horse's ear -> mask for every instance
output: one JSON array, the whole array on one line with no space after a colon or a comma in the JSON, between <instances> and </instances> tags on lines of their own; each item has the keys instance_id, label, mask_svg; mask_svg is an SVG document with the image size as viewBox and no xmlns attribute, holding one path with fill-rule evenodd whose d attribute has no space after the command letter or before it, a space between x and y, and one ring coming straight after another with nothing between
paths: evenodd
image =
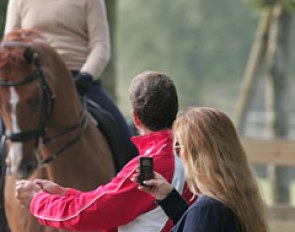
<instances>
[{"instance_id":1,"label":"horse's ear","mask_svg":"<svg viewBox=\"0 0 295 232\"><path fill-rule=\"evenodd\" d=\"M36 64L38 63L37 59L38 55L36 51L35 51L30 47L26 47L23 52L23 57L25 61L29 64Z\"/></svg>"}]
</instances>

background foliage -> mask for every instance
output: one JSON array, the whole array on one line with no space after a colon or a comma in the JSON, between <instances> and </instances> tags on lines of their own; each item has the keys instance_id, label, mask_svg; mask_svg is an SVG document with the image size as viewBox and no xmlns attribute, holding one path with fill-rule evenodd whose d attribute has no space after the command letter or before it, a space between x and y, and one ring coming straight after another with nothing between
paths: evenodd
<instances>
[{"instance_id":1,"label":"background foliage","mask_svg":"<svg viewBox=\"0 0 295 232\"><path fill-rule=\"evenodd\" d=\"M6 8L7 4L7 0L1 0L0 3L0 17L1 15L0 20L0 35L2 38L2 34L4 29L5 22Z\"/></svg>"},{"instance_id":2,"label":"background foliage","mask_svg":"<svg viewBox=\"0 0 295 232\"><path fill-rule=\"evenodd\" d=\"M127 90L130 79L139 72L147 69L160 70L171 75L177 85L179 91L181 106L196 105L205 105L218 106L230 111L233 110L235 98L237 97L240 83L253 38L258 17L251 9L247 2L232 0L221 1L217 0L186 0L185 2L176 0L151 0L147 1L141 0L125 0L119 1L117 41L118 77L119 104L125 112L129 108L128 103Z\"/></svg>"},{"instance_id":3,"label":"background foliage","mask_svg":"<svg viewBox=\"0 0 295 232\"><path fill-rule=\"evenodd\" d=\"M130 116L130 106L128 100L128 86L132 78L138 73L144 70L159 70L169 74L174 80L177 86L180 98L181 108L192 105L206 105L218 107L232 114L239 92L242 78L252 43L255 38L255 32L259 16L259 9L252 7L254 3L261 6L275 0L188 0L184 1L172 0L126 0L117 2L117 21L114 40L114 51L115 58L117 99L120 107L126 116ZM0 0L0 31L3 31L7 0ZM263 106L263 93L258 93L262 96L257 98L258 108ZM262 80L260 84L262 92L265 84ZM110 0L106 2L111 5ZM288 0L282 0L288 2L293 2Z\"/></svg>"}]
</instances>

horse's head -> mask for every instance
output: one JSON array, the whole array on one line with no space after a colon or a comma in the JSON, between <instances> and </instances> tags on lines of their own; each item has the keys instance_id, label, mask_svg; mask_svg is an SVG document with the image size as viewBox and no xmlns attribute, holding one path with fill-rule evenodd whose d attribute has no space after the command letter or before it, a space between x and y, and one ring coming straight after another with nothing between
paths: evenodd
<instances>
[{"instance_id":1,"label":"horse's head","mask_svg":"<svg viewBox=\"0 0 295 232\"><path fill-rule=\"evenodd\" d=\"M35 41L40 41L44 39L37 33L33 31L21 31L21 30L9 34L4 37L0 46L0 112L6 128L6 140L8 149L8 153L6 161L8 167L13 174L23 178L28 177L36 167L37 163L37 149L39 141L44 134L53 109L53 95L49 86L44 77L40 62L38 49L35 45Z\"/></svg>"}]
</instances>

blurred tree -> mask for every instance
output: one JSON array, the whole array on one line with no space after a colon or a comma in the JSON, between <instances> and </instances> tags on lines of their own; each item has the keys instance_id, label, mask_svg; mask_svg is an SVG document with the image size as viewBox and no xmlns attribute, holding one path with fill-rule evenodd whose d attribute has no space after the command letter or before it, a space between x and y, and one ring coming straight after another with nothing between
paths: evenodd
<instances>
[{"instance_id":1,"label":"blurred tree","mask_svg":"<svg viewBox=\"0 0 295 232\"><path fill-rule=\"evenodd\" d=\"M265 56L267 66L268 84L266 90L266 102L267 118L269 134L271 138L286 138L288 134L288 112L286 106L288 89L287 78L289 59L291 27L292 23L291 15L295 8L295 4L293 0L252 0L253 5L257 7L261 10L261 26L258 27L259 37L263 39L253 41L253 49L251 54L245 71L244 80L239 98L237 103L236 122L237 127L242 134L248 109L256 79L256 72L261 64L261 59ZM272 180L274 203L289 203L290 199L290 179L288 170L285 168L269 166L269 175Z\"/></svg>"},{"instance_id":2,"label":"blurred tree","mask_svg":"<svg viewBox=\"0 0 295 232\"><path fill-rule=\"evenodd\" d=\"M178 87L181 106L196 105L203 105L222 106L228 109L232 109L232 102L234 98L227 98L236 94L242 68L250 43L251 35L249 31L255 25L256 17L249 18L250 13L246 7L242 5L240 1L232 0L221 1L217 0L188 0L184 2L175 0L151 0L147 1L141 0L134 1L130 0L118 2L120 11L118 13L118 35L116 39L118 50L118 81L120 85L121 94L120 101L127 99L126 95L129 81L135 74L146 69L158 69L171 75ZM127 100L122 104L126 104Z\"/></svg>"},{"instance_id":3,"label":"blurred tree","mask_svg":"<svg viewBox=\"0 0 295 232\"><path fill-rule=\"evenodd\" d=\"M290 11L294 11L295 9L295 4L294 0L251 0L252 5L256 8L259 9L263 9L267 7L272 7L277 3L279 3L282 7L285 10Z\"/></svg>"},{"instance_id":4,"label":"blurred tree","mask_svg":"<svg viewBox=\"0 0 295 232\"><path fill-rule=\"evenodd\" d=\"M7 4L8 0L1 0L0 3L0 35L2 39L5 23L6 12Z\"/></svg>"},{"instance_id":5,"label":"blurred tree","mask_svg":"<svg viewBox=\"0 0 295 232\"><path fill-rule=\"evenodd\" d=\"M116 72L115 68L116 56L116 49L114 41L114 37L116 36L116 24L117 16L116 18L117 12L117 0L109 0L105 1L107 9L108 20L109 24L111 40L111 57L109 62L101 77L103 81L103 83L107 90L114 98L115 99L117 98L116 89Z\"/></svg>"}]
</instances>

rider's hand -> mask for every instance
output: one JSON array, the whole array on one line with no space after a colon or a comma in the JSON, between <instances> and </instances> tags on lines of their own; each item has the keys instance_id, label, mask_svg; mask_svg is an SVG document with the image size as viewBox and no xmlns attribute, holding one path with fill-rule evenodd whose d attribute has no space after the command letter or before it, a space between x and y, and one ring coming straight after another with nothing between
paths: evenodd
<instances>
[{"instance_id":1,"label":"rider's hand","mask_svg":"<svg viewBox=\"0 0 295 232\"><path fill-rule=\"evenodd\" d=\"M90 88L92 84L93 80L92 76L89 73L81 72L75 76L75 81L77 90L81 96L85 95L87 93Z\"/></svg>"}]
</instances>

